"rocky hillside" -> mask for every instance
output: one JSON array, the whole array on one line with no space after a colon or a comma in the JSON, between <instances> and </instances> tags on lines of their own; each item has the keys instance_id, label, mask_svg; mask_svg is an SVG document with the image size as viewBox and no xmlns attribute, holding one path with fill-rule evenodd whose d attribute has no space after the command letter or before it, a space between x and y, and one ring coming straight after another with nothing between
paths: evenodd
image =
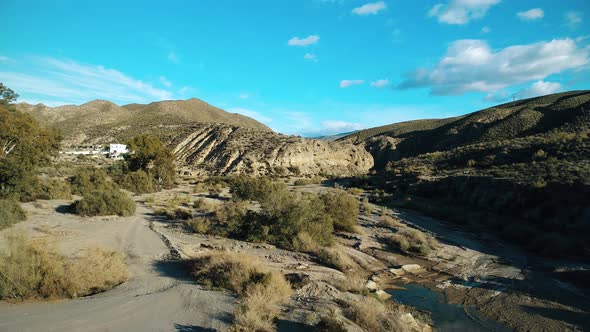
<instances>
[{"instance_id":1,"label":"rocky hillside","mask_svg":"<svg viewBox=\"0 0 590 332\"><path fill-rule=\"evenodd\" d=\"M191 165L196 173L217 174L241 174L262 175L285 171L295 174L310 175L321 174L344 175L363 174L373 167L373 157L362 148L348 143L332 142L306 139L296 136L288 136L267 132L260 132L247 128L224 125L207 125L192 128L191 133L185 136L178 136L172 141L177 157L187 165Z\"/></svg>"},{"instance_id":2,"label":"rocky hillside","mask_svg":"<svg viewBox=\"0 0 590 332\"><path fill-rule=\"evenodd\" d=\"M446 151L479 144L489 144L504 140L512 140L558 132L575 133L590 127L590 91L572 91L517 101L492 107L459 117L444 119L411 121L363 130L341 139L359 144L364 144L373 155L378 168L383 168L389 162L428 153Z\"/></svg>"},{"instance_id":3,"label":"rocky hillside","mask_svg":"<svg viewBox=\"0 0 590 332\"><path fill-rule=\"evenodd\" d=\"M435 128L410 131L403 133L389 132L368 138L361 142L373 154L380 179L373 184L394 197L410 197L404 204L443 219L457 222L463 226L473 227L479 232L496 232L507 240L545 256L590 258L590 246L586 238L590 229L590 207L587 202L590 195L590 91L573 91L503 104L466 115L445 124L441 120ZM400 199L391 202L400 204Z\"/></svg>"},{"instance_id":4,"label":"rocky hillside","mask_svg":"<svg viewBox=\"0 0 590 332\"><path fill-rule=\"evenodd\" d=\"M21 103L16 106L18 110L32 114L40 123L58 128L63 132L65 145L100 144L115 141L124 141L140 133L148 131L164 136L173 134L170 130L199 123L218 123L251 128L257 130L271 132L270 128L251 118L238 114L230 113L210 105L200 100L194 99L156 102L148 104L131 104L120 106L106 100L96 100L80 105L67 105L52 108L42 104L32 105L25 103Z\"/></svg>"},{"instance_id":5,"label":"rocky hillside","mask_svg":"<svg viewBox=\"0 0 590 332\"><path fill-rule=\"evenodd\" d=\"M68 147L92 144L106 144L114 142L124 142L138 134L149 133L157 135L174 149L180 163L190 169L192 173L206 175L244 174L261 175L287 171L304 175L316 175L321 173L346 176L365 173L373 167L373 158L365 149L349 143L320 141L274 133L270 128L246 116L226 112L197 99L156 102L145 105L135 104L120 106L107 101L97 100L79 106L69 105L52 108L41 104L33 105L23 103L16 105L19 110L33 115L43 124L55 127L61 130L64 135L64 145Z\"/></svg>"}]
</instances>

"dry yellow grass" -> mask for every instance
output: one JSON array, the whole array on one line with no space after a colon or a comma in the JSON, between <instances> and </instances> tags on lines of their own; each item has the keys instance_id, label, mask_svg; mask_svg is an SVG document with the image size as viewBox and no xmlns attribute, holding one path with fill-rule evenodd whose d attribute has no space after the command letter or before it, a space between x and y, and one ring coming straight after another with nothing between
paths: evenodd
<instances>
[{"instance_id":1,"label":"dry yellow grass","mask_svg":"<svg viewBox=\"0 0 590 332\"><path fill-rule=\"evenodd\" d=\"M409 329L399 322L399 318L403 311L401 307L392 301L382 302L371 296L367 296L362 299L346 302L347 307L345 313L346 316L367 331L376 332L404 331Z\"/></svg>"},{"instance_id":2,"label":"dry yellow grass","mask_svg":"<svg viewBox=\"0 0 590 332\"><path fill-rule=\"evenodd\" d=\"M240 305L234 317L235 329L241 331L275 331L274 319L280 314L280 306L288 300L292 292L290 285L279 272L269 270L256 257L246 254L230 252L217 252L196 258L192 262L193 273L199 281L213 287L225 288L235 292L240 300Z\"/></svg>"},{"instance_id":3,"label":"dry yellow grass","mask_svg":"<svg viewBox=\"0 0 590 332\"><path fill-rule=\"evenodd\" d=\"M20 300L32 298L69 298L88 295L109 289L127 280L128 276L127 267L121 254L100 248L93 248L77 259L70 259L60 254L52 247L43 241L33 241L21 234L12 234L7 237L7 248L0 253L0 299L7 299Z\"/></svg>"},{"instance_id":4,"label":"dry yellow grass","mask_svg":"<svg viewBox=\"0 0 590 332\"><path fill-rule=\"evenodd\" d=\"M402 228L406 226L398 219L392 217L386 214L381 216L378 225L382 227L385 227Z\"/></svg>"}]
</instances>

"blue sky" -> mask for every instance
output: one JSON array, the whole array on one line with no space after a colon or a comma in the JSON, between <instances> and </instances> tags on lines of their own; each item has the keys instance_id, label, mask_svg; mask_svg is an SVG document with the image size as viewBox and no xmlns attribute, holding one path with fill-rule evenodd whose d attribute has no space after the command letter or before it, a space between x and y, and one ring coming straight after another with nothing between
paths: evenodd
<instances>
[{"instance_id":1,"label":"blue sky","mask_svg":"<svg viewBox=\"0 0 590 332\"><path fill-rule=\"evenodd\" d=\"M254 117L279 132L310 136L335 133L413 119L446 117L470 112L513 99L575 89L590 89L590 2L583 0L542 1L472 0L407 1L395 0L290 0L242 1L234 0L64 1L2 0L0 4L3 20L0 39L0 81L20 94L20 101L52 105L81 104L94 99L108 99L120 105L136 102L143 103L160 100L198 98L224 109Z\"/></svg>"}]
</instances>

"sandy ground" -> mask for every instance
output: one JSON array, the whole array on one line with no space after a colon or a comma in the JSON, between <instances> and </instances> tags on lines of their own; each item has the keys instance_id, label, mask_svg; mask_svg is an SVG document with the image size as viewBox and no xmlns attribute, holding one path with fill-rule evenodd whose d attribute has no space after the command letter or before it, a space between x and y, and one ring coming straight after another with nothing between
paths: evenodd
<instances>
[{"instance_id":1,"label":"sandy ground","mask_svg":"<svg viewBox=\"0 0 590 332\"><path fill-rule=\"evenodd\" d=\"M93 296L67 301L48 303L30 303L12 304L0 301L0 331L186 331L214 329L225 330L234 309L235 299L227 293L204 290L183 276L180 268L172 263L160 263L169 255L169 249L155 233L148 228L149 210L138 203L136 216L125 218L110 217L82 219L76 216L55 212L58 206L68 203L64 201L48 201L49 208L37 209L31 204L24 205L29 212L29 219L12 228L29 231L35 237L42 237L59 243L64 253L73 254L87 246L98 245L118 249L125 253L132 277L130 281L110 291Z\"/></svg>"},{"instance_id":2,"label":"sandy ground","mask_svg":"<svg viewBox=\"0 0 590 332\"><path fill-rule=\"evenodd\" d=\"M224 238L187 233L180 223L154 218L146 206L138 202L136 215L128 218L110 217L84 218L59 212L66 201L49 201L47 207L37 207L33 204L25 204L30 219L13 227L57 243L65 253L73 255L83 248L96 244L119 249L126 254L132 276L130 281L112 290L91 297L55 303L26 303L16 305L0 301L0 331L191 331L226 330L236 307L236 300L226 292L208 291L193 283L178 265L167 260L172 255L190 257L209 250L229 250L249 253L262 259L269 265L296 279L307 280L302 282L281 316L280 331L297 331L312 324L322 314L338 313L337 302L355 295L337 289L351 278L339 271L319 265L308 255L278 249L271 245L248 243ZM398 253L385 246L381 239L394 233L395 229L378 225L382 207L375 206L373 214L359 216L360 234L339 234L337 248L351 257L364 271L362 284L370 277L382 288L414 282L442 292L450 302L475 305L483 314L519 331L549 331L590 330L588 291L578 289L534 268L536 261L518 249L504 244L490 236L465 233L452 225L426 217L414 212L393 210L393 215L409 227L419 229L436 237L440 244L429 256L421 257ZM193 195L189 186L182 186L176 189L159 193L159 197L171 197L178 193L192 195L193 200L204 195ZM422 268L413 272L400 272L399 267L416 263ZM328 188L317 185L290 189L320 192ZM206 198L211 204L220 204L219 200Z\"/></svg>"}]
</instances>

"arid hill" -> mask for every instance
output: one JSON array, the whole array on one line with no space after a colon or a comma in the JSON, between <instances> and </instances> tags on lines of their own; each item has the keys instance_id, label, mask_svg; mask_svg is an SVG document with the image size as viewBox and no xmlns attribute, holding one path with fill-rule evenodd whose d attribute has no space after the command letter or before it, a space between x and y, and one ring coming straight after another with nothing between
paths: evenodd
<instances>
[{"instance_id":1,"label":"arid hill","mask_svg":"<svg viewBox=\"0 0 590 332\"><path fill-rule=\"evenodd\" d=\"M391 130L374 135L357 133L343 140L356 141L372 153L380 179L374 184L395 197L411 197L405 204L441 218L472 226L484 232L493 231L510 241L547 256L577 256L590 257L590 247L586 238L590 228L590 208L587 201L590 196L590 91L573 91L506 103L453 119L417 121L389 126Z\"/></svg>"},{"instance_id":2,"label":"arid hill","mask_svg":"<svg viewBox=\"0 0 590 332\"><path fill-rule=\"evenodd\" d=\"M140 133L149 131L164 136L173 134L167 131L177 128L198 123L218 123L250 128L262 131L272 131L267 126L251 118L238 114L230 113L210 105L200 100L194 98L185 100L155 102L148 104L131 104L120 106L106 100L95 100L78 106L74 105L67 105L52 108L42 104L32 105L25 103L21 103L16 106L18 110L32 114L41 124L56 127L63 132L65 146L74 145L104 143L112 142L114 140L124 141Z\"/></svg>"},{"instance_id":3,"label":"arid hill","mask_svg":"<svg viewBox=\"0 0 590 332\"><path fill-rule=\"evenodd\" d=\"M504 140L512 140L558 132L565 133L573 133L587 130L590 126L590 91L572 91L521 100L496 106L458 117L442 119L416 120L367 129L339 139L339 141L349 141L358 144L365 144L368 150L373 154L377 168L384 168L388 162L416 156L426 153L445 151L477 144L483 145Z\"/></svg>"},{"instance_id":4,"label":"arid hill","mask_svg":"<svg viewBox=\"0 0 590 332\"><path fill-rule=\"evenodd\" d=\"M79 106L69 105L52 108L42 104L32 105L21 103L16 106L18 110L32 114L41 124L58 128L64 136L65 147L93 144L106 144L116 142L124 142L139 134L146 133L155 134L174 149L181 164L189 168L196 174L214 174L218 175L246 173L253 175L262 175L280 172L291 169L293 173L304 175L316 175L321 173L346 176L366 173L373 165L373 157L363 149L350 143L320 141L278 134L263 124L243 115L226 112L197 99L155 102L146 105L134 104L119 106L108 101L96 100Z\"/></svg>"}]
</instances>

